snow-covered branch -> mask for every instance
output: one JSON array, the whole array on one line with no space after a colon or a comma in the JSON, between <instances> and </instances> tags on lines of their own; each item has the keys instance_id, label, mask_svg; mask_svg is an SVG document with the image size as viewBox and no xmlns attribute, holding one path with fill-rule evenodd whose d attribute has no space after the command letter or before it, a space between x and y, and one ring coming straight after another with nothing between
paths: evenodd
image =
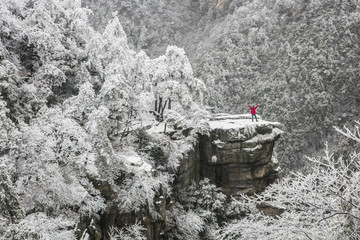
<instances>
[{"instance_id":1,"label":"snow-covered branch","mask_svg":"<svg viewBox=\"0 0 360 240\"><path fill-rule=\"evenodd\" d=\"M356 140L354 141L360 142L360 133L359 126L360 128L360 123L359 121L355 121L356 125L354 130L349 129L348 127L344 126L344 130L341 129L337 127L334 127L336 131L351 139Z\"/></svg>"}]
</instances>

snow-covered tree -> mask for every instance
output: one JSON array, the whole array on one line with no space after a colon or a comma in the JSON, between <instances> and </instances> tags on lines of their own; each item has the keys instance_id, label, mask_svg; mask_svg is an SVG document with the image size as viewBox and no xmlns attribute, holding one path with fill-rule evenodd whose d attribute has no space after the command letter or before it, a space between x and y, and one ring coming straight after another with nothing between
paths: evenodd
<instances>
[{"instance_id":1,"label":"snow-covered tree","mask_svg":"<svg viewBox=\"0 0 360 240\"><path fill-rule=\"evenodd\" d=\"M185 123L187 119L192 119L194 121L198 121L196 125L203 119L207 118L207 114L203 108L203 94L205 90L205 86L202 81L194 77L191 65L183 49L173 46L167 48L165 55L153 60L149 62L149 68L152 69L151 74L151 81L153 85L154 92L154 96L156 100L155 105L155 110L158 119L163 120L172 125L182 123L179 125L193 125L190 123Z\"/></svg>"},{"instance_id":2,"label":"snow-covered tree","mask_svg":"<svg viewBox=\"0 0 360 240\"><path fill-rule=\"evenodd\" d=\"M67 116L68 116L78 121L82 124L83 124L88 120L89 116L95 108L96 107L95 94L92 83L87 82L80 86L80 87L78 95L70 98L64 101L64 110Z\"/></svg>"},{"instance_id":3,"label":"snow-covered tree","mask_svg":"<svg viewBox=\"0 0 360 240\"><path fill-rule=\"evenodd\" d=\"M77 239L73 230L72 230L75 226L75 221L68 219L66 215L62 215L56 218L49 218L46 214L42 213L35 213L28 216L23 219L17 224L13 224L9 225L7 230L3 236L5 240L6 239L50 239L69 240L73 240Z\"/></svg>"},{"instance_id":4,"label":"snow-covered tree","mask_svg":"<svg viewBox=\"0 0 360 240\"><path fill-rule=\"evenodd\" d=\"M205 88L204 84L198 79L193 76L192 68L188 59L185 54L184 50L175 46L171 46L167 48L165 55L155 59L152 67L154 73L152 79L152 83L155 89L155 95L164 99L172 99L172 103L171 107L179 111L182 110L182 112L189 111L194 108L192 100L194 100L196 104L202 105L203 103L202 95Z\"/></svg>"},{"instance_id":5,"label":"snow-covered tree","mask_svg":"<svg viewBox=\"0 0 360 240\"><path fill-rule=\"evenodd\" d=\"M16 188L26 212L37 211L51 211L47 214L57 214L69 206L81 206L88 195L87 186L84 186L80 177L76 172L70 173L72 168L84 169L85 165L82 161L81 157L89 153L92 147L89 143L88 136L84 130L73 120L65 118L61 115L61 110L56 108L48 110L44 110L43 116L33 121L30 126L22 125L20 130L23 134L21 140L21 145L18 149L18 153L14 157L15 164Z\"/></svg>"},{"instance_id":6,"label":"snow-covered tree","mask_svg":"<svg viewBox=\"0 0 360 240\"><path fill-rule=\"evenodd\" d=\"M172 212L170 213L169 214L169 218L172 218L175 229L175 231L174 232L170 232L170 239L177 239L179 238L187 240L195 239L199 239L200 238L200 234L205 228L205 221L197 214L191 210L187 211L186 211L180 206L177 207L179 208L174 208ZM169 225L172 224L171 222Z\"/></svg>"},{"instance_id":7,"label":"snow-covered tree","mask_svg":"<svg viewBox=\"0 0 360 240\"><path fill-rule=\"evenodd\" d=\"M101 218L109 217L103 212L113 207L123 214L136 214L145 217L145 221L128 227L128 232L122 228L112 237L139 236L144 222L149 229L156 222L164 224L166 200L172 192L171 185L180 159L184 157L195 141L195 132L181 138L174 144L167 134L149 130L149 140L146 146L136 148L137 132L146 132L149 126L155 125L155 116L151 113L158 94L173 94L171 111L166 111L165 117L170 121L197 121L205 117L202 103L203 83L194 76L189 62L183 50L175 47L170 47L163 58L151 59L143 52L135 53L128 45L126 35L118 18L113 18L102 33L94 32L86 22L90 10L82 8L79 0L42 0L28 1L6 0L1 3L0 36L0 198L0 239L85 239L92 236ZM173 78L175 91L170 93L166 87L156 88L156 78L160 73ZM96 229L105 236L109 229ZM188 218L185 214L179 222ZM180 231L188 235L186 228ZM198 217L189 213L189 218ZM197 124L187 124L193 128ZM138 162L133 162L133 155ZM158 75L157 68L161 69Z\"/></svg>"},{"instance_id":8,"label":"snow-covered tree","mask_svg":"<svg viewBox=\"0 0 360 240\"><path fill-rule=\"evenodd\" d=\"M110 231L110 240L127 240L134 239L145 240L146 238L143 233L146 229L138 223L135 224L127 227L121 228L123 229L111 228Z\"/></svg>"},{"instance_id":9,"label":"snow-covered tree","mask_svg":"<svg viewBox=\"0 0 360 240\"><path fill-rule=\"evenodd\" d=\"M214 239L214 231L219 228L218 224L221 223L222 216L224 216L227 197L222 193L221 189L217 188L215 185L210 183L209 179L204 179L198 183L194 183L190 186L177 192L176 193L176 198L180 201L173 204L167 212L167 219L166 234L169 239L175 239L179 238L190 239Z\"/></svg>"}]
</instances>

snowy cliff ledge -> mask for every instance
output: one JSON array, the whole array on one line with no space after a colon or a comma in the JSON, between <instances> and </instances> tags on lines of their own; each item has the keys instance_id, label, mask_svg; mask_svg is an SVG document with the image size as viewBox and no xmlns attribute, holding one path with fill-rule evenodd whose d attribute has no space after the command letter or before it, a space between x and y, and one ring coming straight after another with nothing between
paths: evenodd
<instances>
[{"instance_id":1,"label":"snowy cliff ledge","mask_svg":"<svg viewBox=\"0 0 360 240\"><path fill-rule=\"evenodd\" d=\"M235 196L243 193L247 193L251 194L262 190L270 183L276 179L278 174L276 161L273 156L273 152L275 141L279 139L282 132L278 127L282 124L275 122L270 122L259 119L258 122L251 122L251 115L237 115L217 114L209 121L210 129L210 135L200 135L199 143L200 157L199 170L200 178L208 178L215 182L217 186L222 187L226 195L231 195Z\"/></svg>"}]
</instances>

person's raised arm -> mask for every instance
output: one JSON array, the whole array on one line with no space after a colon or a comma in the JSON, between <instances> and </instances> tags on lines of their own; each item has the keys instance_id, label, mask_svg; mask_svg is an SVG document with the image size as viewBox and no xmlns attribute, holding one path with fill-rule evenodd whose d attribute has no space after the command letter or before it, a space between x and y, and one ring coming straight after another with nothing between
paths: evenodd
<instances>
[{"instance_id":1,"label":"person's raised arm","mask_svg":"<svg viewBox=\"0 0 360 240\"><path fill-rule=\"evenodd\" d=\"M249 104L249 107L252 111L252 108Z\"/></svg>"},{"instance_id":2,"label":"person's raised arm","mask_svg":"<svg viewBox=\"0 0 360 240\"><path fill-rule=\"evenodd\" d=\"M257 104L256 107L254 108L255 110L258 106Z\"/></svg>"}]
</instances>

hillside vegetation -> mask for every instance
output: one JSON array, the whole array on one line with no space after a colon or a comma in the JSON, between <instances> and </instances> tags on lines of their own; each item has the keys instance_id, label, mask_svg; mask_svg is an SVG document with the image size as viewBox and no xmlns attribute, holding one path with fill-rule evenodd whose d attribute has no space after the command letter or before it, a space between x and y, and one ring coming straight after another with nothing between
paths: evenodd
<instances>
[{"instance_id":1,"label":"hillside vegetation","mask_svg":"<svg viewBox=\"0 0 360 240\"><path fill-rule=\"evenodd\" d=\"M99 31L93 29L88 21L98 13L85 8L80 0L2 0L0 4L0 239L57 239L61 240L184 239L360 239L360 185L359 122L340 128L332 128L359 119L359 1L269 1L165 1L127 0L121 2L124 6L113 13ZM280 162L290 170L306 165L306 170L291 173L266 188L264 192L253 196L242 195L235 199L225 196L221 190L206 178L177 190L174 182L180 163L197 143L197 133L209 134L208 113L204 109L204 102L213 106L217 111L246 112L248 104L259 103L260 114L266 119L281 121L286 132L278 149ZM307 165L302 159L304 153L316 152L324 147L324 156L307 158ZM153 29L172 33L159 42L155 41L161 34ZM166 45L173 42L173 35L185 49ZM174 21L151 13L163 13ZM105 1L95 1L106 9ZM247 132L254 132L252 126L247 126ZM192 10L191 17L187 18L187 10ZM179 9L178 15L169 14ZM138 31L141 24L145 30ZM332 144L323 144L327 139Z\"/></svg>"},{"instance_id":2,"label":"hillside vegetation","mask_svg":"<svg viewBox=\"0 0 360 240\"><path fill-rule=\"evenodd\" d=\"M135 219L145 217L152 223L164 218L159 212L155 197L164 199L171 195L174 175L179 165L179 161L195 140L194 133L175 142L170 141L170 137L161 133L167 129L149 131L161 122L174 131L175 123L179 130L187 127L200 128L207 115L202 106L203 83L193 76L192 69L183 49L173 46L167 48L163 56L151 60L144 52L135 52L128 47L126 35L117 17L110 21L102 34L93 30L86 20L92 12L81 7L80 1L56 0L20 1L11 0L0 3L0 192L0 239L85 239L96 236L108 240L110 228L101 229L101 220L111 209L125 215L135 213L131 223L136 227ZM124 227L125 223L121 221L118 226Z\"/></svg>"},{"instance_id":3,"label":"hillside vegetation","mask_svg":"<svg viewBox=\"0 0 360 240\"><path fill-rule=\"evenodd\" d=\"M341 126L359 117L360 107L359 25L360 17L359 1L353 0L345 1L339 0L311 1L289 0L253 0L249 1L232 0L226 1L192 0L181 1L171 0L150 1L128 0L125 1L84 1L83 4L97 10L93 22L94 26L100 26L114 14L118 15L128 35L131 46L136 49L145 51L151 56L158 56L167 45L175 44L184 48L193 67L195 76L203 80L207 88L205 103L214 107L220 112L239 113L248 112L247 104L260 104L259 113L266 119L283 123L285 132L277 149L280 163L286 171L298 169L304 165L305 155L321 153L326 140L335 146L339 140L335 136L332 125Z\"/></svg>"}]
</instances>

